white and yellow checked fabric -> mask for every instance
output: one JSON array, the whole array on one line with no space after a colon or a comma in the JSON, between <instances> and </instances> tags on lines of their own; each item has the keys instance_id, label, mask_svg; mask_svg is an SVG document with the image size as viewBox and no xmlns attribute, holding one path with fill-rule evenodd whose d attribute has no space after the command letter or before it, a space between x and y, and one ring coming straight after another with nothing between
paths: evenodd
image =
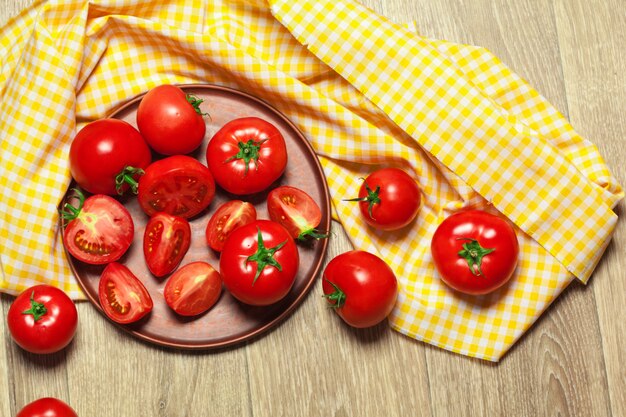
<instances>
[{"instance_id":1,"label":"white and yellow checked fabric","mask_svg":"<svg viewBox=\"0 0 626 417\"><path fill-rule=\"evenodd\" d=\"M335 211L355 246L381 255L395 270L401 285L400 299L390 318L391 327L412 337L459 353L497 361L576 276L586 283L610 238L617 218L611 209L624 195L593 145L576 134L566 120L542 97L483 48L425 39L350 1L222 1L59 0L37 3L0 30L2 109L0 113L0 218L2 277L0 290L14 294L39 281L61 286L75 298L83 297L64 258L57 226L56 206L70 181L66 157L73 134L87 122L105 116L113 107L161 83L214 83L241 89L268 101L293 120L311 141L325 169ZM501 211L517 225L521 248L520 264L511 284L493 294L481 297L464 297L451 293L438 279L429 254L430 236L446 215L465 206ZM352 204L341 200L357 194L361 178L382 165L396 165L412 173L424 192L424 202L417 221L407 231L379 233L367 227Z\"/></svg>"}]
</instances>

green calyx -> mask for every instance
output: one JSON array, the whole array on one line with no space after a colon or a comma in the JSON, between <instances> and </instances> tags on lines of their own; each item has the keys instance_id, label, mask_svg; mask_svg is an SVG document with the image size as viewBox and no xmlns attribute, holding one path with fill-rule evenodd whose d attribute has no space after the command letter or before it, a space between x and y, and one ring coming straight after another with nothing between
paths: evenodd
<instances>
[{"instance_id":1,"label":"green calyx","mask_svg":"<svg viewBox=\"0 0 626 417\"><path fill-rule=\"evenodd\" d=\"M330 235L330 233L322 233L317 230L314 228L306 230L303 231L298 235L296 239L300 241L304 241L309 237L311 237L318 240L321 239L328 238Z\"/></svg>"},{"instance_id":2,"label":"green calyx","mask_svg":"<svg viewBox=\"0 0 626 417\"><path fill-rule=\"evenodd\" d=\"M372 212L373 206L376 204L380 204L381 200L379 195L380 191L380 186L377 186L375 190L372 190L366 182L364 184L367 192L367 196L359 198L347 199L343 201L355 201L359 202L364 201L368 203L368 213L371 219L374 219Z\"/></svg>"},{"instance_id":3,"label":"green calyx","mask_svg":"<svg viewBox=\"0 0 626 417\"><path fill-rule=\"evenodd\" d=\"M40 303L34 300L34 290L31 294L30 301L31 305L30 309L26 310L21 313L25 315L29 314L33 316L35 322L41 319L47 313L47 309L43 303Z\"/></svg>"},{"instance_id":4,"label":"green calyx","mask_svg":"<svg viewBox=\"0 0 626 417\"><path fill-rule=\"evenodd\" d=\"M345 304L346 298L346 294L334 283L330 281L326 278L323 279L330 284L335 290L331 293L323 295L327 300L331 302L330 306L336 309L340 308Z\"/></svg>"},{"instance_id":5,"label":"green calyx","mask_svg":"<svg viewBox=\"0 0 626 417\"><path fill-rule=\"evenodd\" d=\"M188 103L192 106L197 114L201 116L208 116L208 113L203 113L201 109L200 110L200 105L204 100L194 95L190 94L186 94L186 99Z\"/></svg>"},{"instance_id":6,"label":"green calyx","mask_svg":"<svg viewBox=\"0 0 626 417\"><path fill-rule=\"evenodd\" d=\"M260 141L255 141L251 139L246 142L238 142L239 152L229 158L224 162L229 162L236 159L242 159L245 163L245 174L246 176L249 170L250 161L255 161L255 167L258 162L260 147L267 139Z\"/></svg>"},{"instance_id":7,"label":"green calyx","mask_svg":"<svg viewBox=\"0 0 626 417\"><path fill-rule=\"evenodd\" d=\"M118 195L122 195L124 191L123 187L126 183L131 190L134 195L138 194L138 182L135 178L135 176L144 174L144 170L140 168L136 168L131 166L126 166L115 178L115 184L116 191Z\"/></svg>"},{"instance_id":8,"label":"green calyx","mask_svg":"<svg viewBox=\"0 0 626 417\"><path fill-rule=\"evenodd\" d=\"M78 207L74 206L68 202L65 203L60 211L60 215L64 220L69 221L73 220L78 217L83 207L85 200L85 196L78 188L73 188L70 190L75 198L78 199Z\"/></svg>"},{"instance_id":9,"label":"green calyx","mask_svg":"<svg viewBox=\"0 0 626 417\"><path fill-rule=\"evenodd\" d=\"M458 255L466 260L473 275L478 276L484 276L481 268L482 262L484 256L495 251L495 248L483 248L477 240L472 238L457 238L457 240L467 240L468 242L463 244L463 249L457 253Z\"/></svg>"},{"instance_id":10,"label":"green calyx","mask_svg":"<svg viewBox=\"0 0 626 417\"><path fill-rule=\"evenodd\" d=\"M276 268L280 271L282 271L282 267L278 261L274 258L274 254L284 246L287 242L287 240L272 248L266 248L264 244L261 230L258 227L257 252L246 259L246 263L251 262L257 262L257 271L252 283L253 286L266 266L270 265Z\"/></svg>"}]
</instances>

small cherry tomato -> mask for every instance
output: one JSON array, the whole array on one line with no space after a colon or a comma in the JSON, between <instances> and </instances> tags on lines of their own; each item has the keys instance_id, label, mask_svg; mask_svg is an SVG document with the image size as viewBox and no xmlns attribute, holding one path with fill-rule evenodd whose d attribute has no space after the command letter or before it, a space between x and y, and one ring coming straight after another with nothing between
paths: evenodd
<instances>
[{"instance_id":1,"label":"small cherry tomato","mask_svg":"<svg viewBox=\"0 0 626 417\"><path fill-rule=\"evenodd\" d=\"M319 224L322 218L322 214L318 204L304 191L295 187L289 186L281 186L272 190L267 197L267 206L270 219L280 224L287 229L294 239L303 240L308 236L319 239L328 237L328 234L322 233L315 229Z\"/></svg>"},{"instance_id":2,"label":"small cherry tomato","mask_svg":"<svg viewBox=\"0 0 626 417\"><path fill-rule=\"evenodd\" d=\"M152 298L143 284L126 266L116 262L112 262L106 266L100 278L99 285L99 298L100 304L107 316L112 320L118 323L125 324L135 322L147 315L153 309L153 303Z\"/></svg>"},{"instance_id":3,"label":"small cherry tomato","mask_svg":"<svg viewBox=\"0 0 626 417\"><path fill-rule=\"evenodd\" d=\"M63 242L69 253L80 261L91 264L105 264L119 259L129 248L132 242L134 233L134 225L131 215L123 205L113 198L106 195L93 195L86 199L80 190L73 189L74 194L78 201L78 207L74 207L69 202L65 204L61 214L67 223L63 234Z\"/></svg>"},{"instance_id":4,"label":"small cherry tomato","mask_svg":"<svg viewBox=\"0 0 626 417\"><path fill-rule=\"evenodd\" d=\"M364 180L359 192L358 198L350 199L345 201L358 201L360 210L365 221L374 228L387 231L399 229L409 224L416 216L419 210L421 199L420 189L414 179L403 170L396 168L383 168L372 173Z\"/></svg>"},{"instance_id":5,"label":"small cherry tomato","mask_svg":"<svg viewBox=\"0 0 626 417\"><path fill-rule=\"evenodd\" d=\"M353 327L362 328L373 326L384 320L391 312L396 302L398 290L396 276L387 263L377 256L367 252L358 250L354 250L339 255L332 259L326 267L323 273L322 283L324 295L340 317L348 324Z\"/></svg>"},{"instance_id":6,"label":"small cherry tomato","mask_svg":"<svg viewBox=\"0 0 626 417\"><path fill-rule=\"evenodd\" d=\"M179 265L189 248L191 240L191 228L189 223L186 219L163 212L159 212L150 218L145 228L143 242L143 251L146 262L149 269L155 276L160 277L167 275L171 272Z\"/></svg>"},{"instance_id":7,"label":"small cherry tomato","mask_svg":"<svg viewBox=\"0 0 626 417\"><path fill-rule=\"evenodd\" d=\"M30 403L25 406L17 413L16 417L78 417L75 411L68 405L64 402L58 399L50 397L44 397L46 398L41 398Z\"/></svg>"},{"instance_id":8,"label":"small cherry tomato","mask_svg":"<svg viewBox=\"0 0 626 417\"><path fill-rule=\"evenodd\" d=\"M283 174L287 163L287 149L283 136L275 126L265 120L255 117L246 117L233 120L224 125L210 140L206 151L207 163L218 185L232 194L241 195L256 193L266 189Z\"/></svg>"},{"instance_id":9,"label":"small cherry tomato","mask_svg":"<svg viewBox=\"0 0 626 417\"><path fill-rule=\"evenodd\" d=\"M447 218L439 225L434 234L431 243L431 249L434 263L443 281L451 287L464 293L471 294L483 294L491 292L502 286L510 279L514 272L517 264L519 248L517 237L513 228L509 222L499 216L480 210L468 210L453 214Z\"/></svg>"},{"instance_id":10,"label":"small cherry tomato","mask_svg":"<svg viewBox=\"0 0 626 417\"><path fill-rule=\"evenodd\" d=\"M136 195L137 191L137 178L142 174L144 169L150 164L152 156L149 148L142 136L133 126L124 121L116 119L101 119L90 123L81 129L74 138L70 147L69 160L71 175L82 188L94 194L101 194L112 195L123 194L129 187Z\"/></svg>"},{"instance_id":11,"label":"small cherry tomato","mask_svg":"<svg viewBox=\"0 0 626 417\"><path fill-rule=\"evenodd\" d=\"M200 105L204 101L197 97L186 93L179 87L172 85L161 85L151 89L142 99L137 110L136 119L139 130L150 147L159 153L164 155L187 154L199 147L205 135L206 127Z\"/></svg>"},{"instance_id":12,"label":"small cherry tomato","mask_svg":"<svg viewBox=\"0 0 626 417\"><path fill-rule=\"evenodd\" d=\"M182 155L174 155L154 162L146 168L144 175L140 178L138 190L138 200L141 207L147 215L152 216L158 212L163 212L188 219L195 216L204 210L213 200L215 193L215 183L212 175L207 167L190 156Z\"/></svg>"},{"instance_id":13,"label":"small cherry tomato","mask_svg":"<svg viewBox=\"0 0 626 417\"><path fill-rule=\"evenodd\" d=\"M74 337L77 327L78 319L77 310L73 302L66 293L55 287L48 285L36 285L25 290L14 300L9 309L7 317L8 328L13 339L21 348L32 353L41 354L47 354L57 352L66 347Z\"/></svg>"},{"instance_id":14,"label":"small cherry tomato","mask_svg":"<svg viewBox=\"0 0 626 417\"><path fill-rule=\"evenodd\" d=\"M202 313L210 309L218 301L222 288L222 280L220 275L210 264L203 262L192 262L180 268L168 279L164 291L164 295L167 305L180 315L185 316L194 316Z\"/></svg>"},{"instance_id":15,"label":"small cherry tomato","mask_svg":"<svg viewBox=\"0 0 626 417\"><path fill-rule=\"evenodd\" d=\"M293 285L299 266L299 255L297 247L287 230L278 223L268 220L258 220L234 230L226 242L220 258L220 270L225 287L236 298L244 303L259 306L273 304L286 296Z\"/></svg>"},{"instance_id":16,"label":"small cherry tomato","mask_svg":"<svg viewBox=\"0 0 626 417\"><path fill-rule=\"evenodd\" d=\"M248 224L256 220L256 210L252 204L239 200L231 200L220 205L212 216L207 224L205 235L208 246L214 250L220 252L222 251L226 240L232 231L243 225Z\"/></svg>"}]
</instances>

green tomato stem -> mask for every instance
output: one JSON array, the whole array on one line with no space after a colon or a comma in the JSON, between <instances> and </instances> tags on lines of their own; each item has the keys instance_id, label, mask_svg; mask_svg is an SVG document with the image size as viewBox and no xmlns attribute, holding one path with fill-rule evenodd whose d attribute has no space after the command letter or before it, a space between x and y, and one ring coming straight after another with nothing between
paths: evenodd
<instances>
[{"instance_id":1,"label":"green tomato stem","mask_svg":"<svg viewBox=\"0 0 626 417\"><path fill-rule=\"evenodd\" d=\"M123 195L123 187L126 183L131 190L134 195L138 194L138 183L135 176L144 174L144 170L140 168L136 168L131 166L126 166L115 178L116 190L119 195Z\"/></svg>"},{"instance_id":2,"label":"green tomato stem","mask_svg":"<svg viewBox=\"0 0 626 417\"><path fill-rule=\"evenodd\" d=\"M261 230L258 227L257 252L246 259L246 263L253 262L257 262L257 271L252 283L253 286L266 266L270 265L276 268L280 271L282 271L282 267L278 261L274 257L275 253L283 247L287 242L287 240L272 248L266 248L264 244Z\"/></svg>"},{"instance_id":3,"label":"green tomato stem","mask_svg":"<svg viewBox=\"0 0 626 417\"><path fill-rule=\"evenodd\" d=\"M47 309L43 303L40 303L34 300L34 290L31 294L30 301L31 305L30 309L23 311L22 314L29 314L33 316L35 322L41 319L47 313Z\"/></svg>"},{"instance_id":4,"label":"green tomato stem","mask_svg":"<svg viewBox=\"0 0 626 417\"><path fill-rule=\"evenodd\" d=\"M346 199L343 201L358 201L356 202L364 201L368 203L368 213L371 219L375 220L372 214L373 205L381 203L380 195L380 186L377 186L375 190L371 190L366 181L364 184L367 192L367 196L359 198ZM360 179L363 180L363 178Z\"/></svg>"},{"instance_id":5,"label":"green tomato stem","mask_svg":"<svg viewBox=\"0 0 626 417\"><path fill-rule=\"evenodd\" d=\"M330 284L335 290L331 293L322 295L330 302L331 302L330 306L336 309L341 308L345 304L346 298L346 294L334 283L330 281L326 278L323 279Z\"/></svg>"},{"instance_id":6,"label":"green tomato stem","mask_svg":"<svg viewBox=\"0 0 626 417\"><path fill-rule=\"evenodd\" d=\"M78 200L78 207L75 207L68 202L65 203L60 211L60 215L64 220L69 221L73 220L78 217L83 207L85 200L85 196L78 188L73 188L70 190L73 194Z\"/></svg>"},{"instance_id":7,"label":"green tomato stem","mask_svg":"<svg viewBox=\"0 0 626 417\"><path fill-rule=\"evenodd\" d=\"M238 144L239 149L238 153L225 160L225 163L229 162L236 159L243 159L245 163L245 169L244 176L246 176L249 170L250 161L254 160L256 168L258 163L260 147L267 139L260 141L255 141L252 139L250 139L246 142L240 141Z\"/></svg>"},{"instance_id":8,"label":"green tomato stem","mask_svg":"<svg viewBox=\"0 0 626 417\"><path fill-rule=\"evenodd\" d=\"M495 251L495 248L483 248L477 240L472 238L467 238L461 237L456 240L468 240L469 242L463 244L463 249L457 253L458 255L466 260L473 275L478 276L484 276L481 268L482 262L484 256Z\"/></svg>"}]
</instances>

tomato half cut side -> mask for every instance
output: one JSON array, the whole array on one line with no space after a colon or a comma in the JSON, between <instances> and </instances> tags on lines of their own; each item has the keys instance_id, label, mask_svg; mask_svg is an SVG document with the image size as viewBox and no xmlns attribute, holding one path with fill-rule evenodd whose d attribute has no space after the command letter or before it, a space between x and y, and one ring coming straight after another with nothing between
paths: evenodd
<instances>
[{"instance_id":1,"label":"tomato half cut side","mask_svg":"<svg viewBox=\"0 0 626 417\"><path fill-rule=\"evenodd\" d=\"M196 316L210 309L218 300L222 290L222 280L220 274L209 264L201 261L188 264L177 270L168 280L164 290L164 296L167 304L171 308L178 314L184 316Z\"/></svg>"},{"instance_id":2,"label":"tomato half cut side","mask_svg":"<svg viewBox=\"0 0 626 417\"><path fill-rule=\"evenodd\" d=\"M116 262L112 262L106 266L100 278L99 287L99 298L100 304L107 316L112 320L121 324L126 324L136 322L148 314L153 309L153 300L143 284L125 265Z\"/></svg>"},{"instance_id":3,"label":"tomato half cut side","mask_svg":"<svg viewBox=\"0 0 626 417\"><path fill-rule=\"evenodd\" d=\"M270 219L280 224L288 230L291 236L295 239L304 240L308 235L317 238L323 238L329 235L321 233L316 230L321 220L322 214L318 204L304 191L298 188L290 186L281 186L272 190L269 194L267 200L268 211Z\"/></svg>"},{"instance_id":4,"label":"tomato half cut side","mask_svg":"<svg viewBox=\"0 0 626 417\"><path fill-rule=\"evenodd\" d=\"M204 165L192 157L184 155L175 155L154 162L146 168L144 175L139 179L138 194L138 200L141 207L147 215L152 216L158 212L163 212L188 219L194 217L208 207L215 195L215 182L209 169Z\"/></svg>"},{"instance_id":5,"label":"tomato half cut side","mask_svg":"<svg viewBox=\"0 0 626 417\"><path fill-rule=\"evenodd\" d=\"M189 248L191 240L191 228L189 222L184 218L166 213L160 212L151 217L147 224L144 233L143 246L144 258L149 269L156 277L161 277L170 273L179 265Z\"/></svg>"},{"instance_id":6,"label":"tomato half cut side","mask_svg":"<svg viewBox=\"0 0 626 417\"><path fill-rule=\"evenodd\" d=\"M131 216L127 209L119 202L113 198L106 195L95 195L85 198L80 190L74 189L75 196L80 200L77 208L67 202L62 212L63 217L67 222L63 235L63 242L69 253L80 261L91 264L104 264L118 260L128 249L132 243L134 232L134 224Z\"/></svg>"},{"instance_id":7,"label":"tomato half cut side","mask_svg":"<svg viewBox=\"0 0 626 417\"><path fill-rule=\"evenodd\" d=\"M250 223L256 220L257 215L255 207L251 203L238 200L232 200L226 202L219 206L208 222L205 233L208 246L214 250L220 252L223 250L225 242L232 232L239 227Z\"/></svg>"}]
</instances>

